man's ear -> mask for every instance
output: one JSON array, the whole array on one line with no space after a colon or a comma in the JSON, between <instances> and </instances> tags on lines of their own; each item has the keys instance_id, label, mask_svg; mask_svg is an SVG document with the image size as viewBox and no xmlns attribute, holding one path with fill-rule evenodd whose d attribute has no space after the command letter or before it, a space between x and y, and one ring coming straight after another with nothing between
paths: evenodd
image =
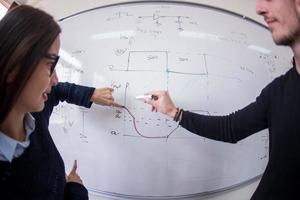
<instances>
[{"instance_id":1,"label":"man's ear","mask_svg":"<svg viewBox=\"0 0 300 200\"><path fill-rule=\"evenodd\" d=\"M11 83L15 81L17 74L18 70L16 69L12 70L8 75L6 81L7 83Z\"/></svg>"}]
</instances>

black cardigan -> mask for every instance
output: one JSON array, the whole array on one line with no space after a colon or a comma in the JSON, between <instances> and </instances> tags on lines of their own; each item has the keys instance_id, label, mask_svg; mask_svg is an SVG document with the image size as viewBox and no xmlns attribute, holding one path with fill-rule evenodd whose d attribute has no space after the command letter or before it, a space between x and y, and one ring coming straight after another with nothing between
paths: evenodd
<instances>
[{"instance_id":1,"label":"black cardigan","mask_svg":"<svg viewBox=\"0 0 300 200\"><path fill-rule=\"evenodd\" d=\"M180 125L190 131L198 135L217 140L234 143L245 138L258 131L269 128L269 160L265 171L259 185L251 199L256 200L293 199L300 199L300 113L300 76L294 67L284 75L277 78L262 90L261 94L257 98L255 102L238 111L226 116L208 116L200 115L186 111L183 114Z\"/></svg>"},{"instance_id":2,"label":"black cardigan","mask_svg":"<svg viewBox=\"0 0 300 200\"><path fill-rule=\"evenodd\" d=\"M42 112L32 113L35 119L36 127L30 138L30 145L20 157L13 159L12 163L4 161L0 161L0 199L23 199L34 200L38 199L49 200L61 200L65 199L80 200L84 200L88 199L88 193L85 187L77 183L66 183L65 176L65 169L63 161L52 139L48 129L49 119L53 109L60 101L64 101L89 108L91 105L90 99L92 94L93 94L94 88L79 86L74 84L64 83L59 83L57 86L53 87L48 99Z\"/></svg>"}]
</instances>

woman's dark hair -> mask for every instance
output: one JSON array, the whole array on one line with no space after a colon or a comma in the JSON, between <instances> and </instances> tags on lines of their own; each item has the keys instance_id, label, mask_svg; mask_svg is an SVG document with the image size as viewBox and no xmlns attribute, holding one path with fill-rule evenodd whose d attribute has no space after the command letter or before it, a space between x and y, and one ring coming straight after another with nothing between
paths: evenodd
<instances>
[{"instance_id":1,"label":"woman's dark hair","mask_svg":"<svg viewBox=\"0 0 300 200\"><path fill-rule=\"evenodd\" d=\"M11 10L4 16L0 22L0 124L3 122L15 104L23 89L32 74L39 63L44 57L52 44L61 31L59 26L53 17L41 10L25 5L21 5ZM11 82L7 81L9 76L14 71L14 80Z\"/></svg>"}]
</instances>

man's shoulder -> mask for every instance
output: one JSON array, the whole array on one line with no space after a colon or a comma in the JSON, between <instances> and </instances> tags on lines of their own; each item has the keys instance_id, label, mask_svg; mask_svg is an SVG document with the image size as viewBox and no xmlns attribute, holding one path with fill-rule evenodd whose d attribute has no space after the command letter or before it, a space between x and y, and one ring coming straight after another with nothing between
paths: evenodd
<instances>
[{"instance_id":1,"label":"man's shoulder","mask_svg":"<svg viewBox=\"0 0 300 200\"><path fill-rule=\"evenodd\" d=\"M279 87L285 85L285 83L289 81L293 75L294 71L294 69L292 68L290 69L285 73L275 78L269 85L272 85L274 87Z\"/></svg>"}]
</instances>

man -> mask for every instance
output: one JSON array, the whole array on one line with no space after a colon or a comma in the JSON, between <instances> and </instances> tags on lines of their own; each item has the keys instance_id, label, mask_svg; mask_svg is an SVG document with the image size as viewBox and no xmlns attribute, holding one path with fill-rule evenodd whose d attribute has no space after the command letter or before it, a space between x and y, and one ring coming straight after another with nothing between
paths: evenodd
<instances>
[{"instance_id":1,"label":"man","mask_svg":"<svg viewBox=\"0 0 300 200\"><path fill-rule=\"evenodd\" d=\"M255 101L244 108L227 116L204 116L177 108L166 91L155 91L147 93L158 96L158 100L145 99L145 102L152 105L152 111L157 111L165 114L171 117L176 121L184 128L198 135L217 140L233 143L235 143L261 130L268 128L270 141L269 160L265 171L258 187L251 198L253 200L296 199L300 199L300 126L297 124L300 123L300 0L256 0L256 10L257 14L262 15L270 30L273 39L276 44L290 46L294 53L294 67L284 75L277 78L264 88Z\"/></svg>"}]
</instances>

